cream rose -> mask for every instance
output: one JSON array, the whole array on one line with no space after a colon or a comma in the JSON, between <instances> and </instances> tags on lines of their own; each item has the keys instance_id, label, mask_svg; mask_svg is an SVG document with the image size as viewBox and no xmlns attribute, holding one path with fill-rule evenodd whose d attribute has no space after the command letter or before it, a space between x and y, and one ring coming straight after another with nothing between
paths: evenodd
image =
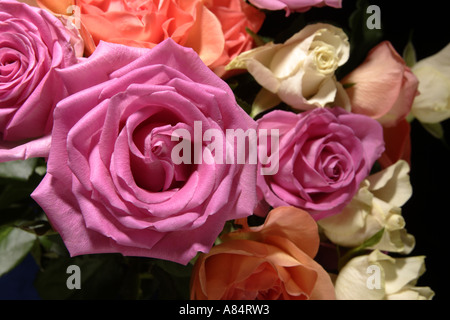
<instances>
[{"instance_id":1,"label":"cream rose","mask_svg":"<svg viewBox=\"0 0 450 320\"><path fill-rule=\"evenodd\" d=\"M337 277L335 283L336 296L338 300L431 300L435 294L430 287L419 287L415 286L419 277L425 272L425 256L418 256L402 258L394 258L375 250L368 255L359 256L351 260L342 268Z\"/></svg>"},{"instance_id":2,"label":"cream rose","mask_svg":"<svg viewBox=\"0 0 450 320\"><path fill-rule=\"evenodd\" d=\"M342 105L341 100L346 104L347 98L342 86L336 81L335 74L336 69L348 60L350 47L347 35L340 28L327 24L319 23L309 25L294 35L284 43L278 44L271 42L265 45L243 53L238 56L228 65L226 69L246 69L263 88L255 101L254 107L261 111L274 106L282 101L294 108L300 110L306 110L318 107L324 107L340 99L340 106L346 109L347 105Z\"/></svg>"},{"instance_id":3,"label":"cream rose","mask_svg":"<svg viewBox=\"0 0 450 320\"><path fill-rule=\"evenodd\" d=\"M419 121L427 123L438 123L450 118L450 43L447 46L437 53L420 61L411 68L413 72L419 80L419 89L420 95L415 100L412 107L412 113Z\"/></svg>"},{"instance_id":4,"label":"cream rose","mask_svg":"<svg viewBox=\"0 0 450 320\"><path fill-rule=\"evenodd\" d=\"M415 246L415 238L405 230L405 221L401 214L401 208L413 194L409 176L409 164L401 159L395 164L377 173L370 176L362 182L360 189L349 205L339 214L323 219L318 222L324 233L333 243L343 246L350 247L358 246L384 228L385 230L379 243L372 248L385 251L409 254Z\"/></svg>"}]
</instances>

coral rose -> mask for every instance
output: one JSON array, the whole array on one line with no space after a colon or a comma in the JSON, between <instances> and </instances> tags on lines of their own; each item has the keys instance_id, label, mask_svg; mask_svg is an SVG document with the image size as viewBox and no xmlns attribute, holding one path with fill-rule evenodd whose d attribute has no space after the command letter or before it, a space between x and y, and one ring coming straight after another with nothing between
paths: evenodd
<instances>
[{"instance_id":1,"label":"coral rose","mask_svg":"<svg viewBox=\"0 0 450 320\"><path fill-rule=\"evenodd\" d=\"M270 211L263 226L251 227L246 226L242 229L225 235L221 244L213 247L209 253L200 255L193 270L191 284L191 299L202 300L252 300L256 299L267 300L293 300L316 299L330 300L335 298L334 287L328 274L318 263L313 260L319 248L319 237L317 225L310 215L304 211L293 207L280 207Z\"/></svg>"},{"instance_id":2,"label":"coral rose","mask_svg":"<svg viewBox=\"0 0 450 320\"><path fill-rule=\"evenodd\" d=\"M257 33L266 17L263 13L248 4L243 0L163 0L159 1L149 0L142 1L104 0L65 0L61 4L60 0L38 0L41 5L58 14L67 14L67 7L76 4L80 9L82 25L88 30L97 45L101 40L131 46L151 48L165 39L170 38L180 45L192 48L199 54L204 63L213 68L218 68L217 73L222 76L224 66L235 56L245 50L250 49L253 45L253 39L246 31L246 27Z\"/></svg>"}]
</instances>

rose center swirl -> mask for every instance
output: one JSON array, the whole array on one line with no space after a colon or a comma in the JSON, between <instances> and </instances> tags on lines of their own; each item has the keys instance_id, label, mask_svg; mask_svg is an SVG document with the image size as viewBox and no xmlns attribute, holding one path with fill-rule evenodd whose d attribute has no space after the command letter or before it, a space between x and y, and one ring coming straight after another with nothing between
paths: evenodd
<instances>
[{"instance_id":1,"label":"rose center swirl","mask_svg":"<svg viewBox=\"0 0 450 320\"><path fill-rule=\"evenodd\" d=\"M155 115L145 121L134 130L133 137L133 141L139 152L130 152L131 168L136 184L140 187L151 192L159 192L182 187L190 175L191 169L188 164L174 164L171 158L172 150L178 142L171 140L172 134L174 130L187 127L182 123L160 121L160 115Z\"/></svg>"}]
</instances>

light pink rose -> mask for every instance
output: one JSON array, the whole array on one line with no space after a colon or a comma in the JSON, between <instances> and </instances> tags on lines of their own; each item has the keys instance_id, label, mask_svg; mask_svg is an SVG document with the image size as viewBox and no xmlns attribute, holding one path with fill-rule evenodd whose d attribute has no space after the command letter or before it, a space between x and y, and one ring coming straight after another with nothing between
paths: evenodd
<instances>
[{"instance_id":1,"label":"light pink rose","mask_svg":"<svg viewBox=\"0 0 450 320\"><path fill-rule=\"evenodd\" d=\"M281 110L269 112L258 121L258 129L279 129L279 155L271 148L264 152L274 160L278 155L279 163L279 171L273 175L258 175L258 186L261 197L272 207L287 206L294 206L309 212L317 220L338 213L349 203L359 188L360 183L367 177L375 162L381 155L384 150L383 132L380 123L366 116L349 113L341 108L317 108L298 114Z\"/></svg>"},{"instance_id":2,"label":"light pink rose","mask_svg":"<svg viewBox=\"0 0 450 320\"><path fill-rule=\"evenodd\" d=\"M76 53L70 44L71 34L58 19L41 9L36 8L14 1L6 0L0 2L0 161L16 160L34 157L47 157L50 144L50 133L53 121L52 114L57 102L66 96L65 89L56 74L55 70L67 67L77 63Z\"/></svg>"},{"instance_id":3,"label":"light pink rose","mask_svg":"<svg viewBox=\"0 0 450 320\"><path fill-rule=\"evenodd\" d=\"M366 115L378 120L384 127L391 127L397 125L400 121L404 120L411 110L413 101L418 94L418 81L416 76L412 72L403 59L396 51L390 42L384 41L370 51L365 61L358 67L340 81L344 84L352 85L346 90L352 106L352 112Z\"/></svg>"},{"instance_id":4,"label":"light pink rose","mask_svg":"<svg viewBox=\"0 0 450 320\"><path fill-rule=\"evenodd\" d=\"M285 10L287 16L292 12L303 12L307 11L312 7L319 7L328 6L336 8L342 8L342 0L250 0L248 1L257 7L257 8L271 10Z\"/></svg>"},{"instance_id":5,"label":"light pink rose","mask_svg":"<svg viewBox=\"0 0 450 320\"><path fill-rule=\"evenodd\" d=\"M188 145L195 143L195 121L201 121L203 134L208 128L216 129L224 135L226 129L256 130L256 123L237 104L230 88L204 64L192 49L183 47L168 38L151 50L101 42L94 54L84 62L61 72L61 78L74 94L62 101L55 110L55 119L47 174L32 196L45 211L54 227L61 235L71 255L116 252L126 255L152 257L187 264L199 251L207 252L223 228L226 221L251 215L256 203L256 165L242 164L206 164L176 164L171 153L180 141L171 141L176 129L183 129L191 133ZM210 143L200 141L201 151L207 154L205 145Z\"/></svg>"}]
</instances>

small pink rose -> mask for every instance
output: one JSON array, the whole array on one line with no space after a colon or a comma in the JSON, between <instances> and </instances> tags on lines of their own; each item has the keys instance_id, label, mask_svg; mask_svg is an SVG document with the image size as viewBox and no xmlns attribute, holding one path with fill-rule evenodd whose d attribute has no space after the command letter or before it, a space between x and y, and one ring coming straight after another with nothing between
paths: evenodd
<instances>
[{"instance_id":1,"label":"small pink rose","mask_svg":"<svg viewBox=\"0 0 450 320\"><path fill-rule=\"evenodd\" d=\"M342 8L342 0L250 0L248 1L260 9L275 10L285 10L287 16L292 12L303 12L307 11L312 7L319 7L328 6L336 8Z\"/></svg>"},{"instance_id":2,"label":"small pink rose","mask_svg":"<svg viewBox=\"0 0 450 320\"><path fill-rule=\"evenodd\" d=\"M414 100L418 93L418 80L412 72L403 59L396 51L390 42L384 41L371 50L363 63L340 81L344 84L351 84L351 87L346 90L349 96L352 107L352 112L360 114L364 114L379 121L383 126L388 127L394 126L402 120L406 118L410 111Z\"/></svg>"},{"instance_id":3,"label":"small pink rose","mask_svg":"<svg viewBox=\"0 0 450 320\"><path fill-rule=\"evenodd\" d=\"M258 186L261 198L273 207L286 206L294 206L307 211L317 220L339 213L351 200L359 188L360 183L367 177L375 162L381 155L384 150L383 131L381 125L376 121L366 116L349 113L342 108L317 108L297 114L285 111L272 111L258 120L258 130L265 129L279 129L279 171L273 175L258 175ZM269 149L266 155L275 154L274 150Z\"/></svg>"},{"instance_id":4,"label":"small pink rose","mask_svg":"<svg viewBox=\"0 0 450 320\"><path fill-rule=\"evenodd\" d=\"M209 128L220 134L223 140L227 129L256 130L256 123L237 104L230 88L204 64L193 50L177 44L168 38L151 50L101 42L94 53L84 62L62 71L60 75L72 95L61 102L56 110L47 174L32 196L44 210L55 228L61 235L71 255L113 252L119 252L125 255L152 257L187 264L199 251L208 252L227 221L251 215L256 203L256 164L200 163L176 162L172 153L181 141L174 139L180 131L188 134L183 141L189 146L198 142L195 136L196 122L202 125L201 136ZM200 143L199 151L206 155L209 142Z\"/></svg>"},{"instance_id":5,"label":"small pink rose","mask_svg":"<svg viewBox=\"0 0 450 320\"><path fill-rule=\"evenodd\" d=\"M71 34L58 19L45 11L16 1L5 0L0 2L0 161L16 160L34 157L47 157L49 148L49 136L53 121L53 111L58 101L66 96L65 90L55 71L57 69L63 69L78 62L74 50L70 44Z\"/></svg>"}]
</instances>

